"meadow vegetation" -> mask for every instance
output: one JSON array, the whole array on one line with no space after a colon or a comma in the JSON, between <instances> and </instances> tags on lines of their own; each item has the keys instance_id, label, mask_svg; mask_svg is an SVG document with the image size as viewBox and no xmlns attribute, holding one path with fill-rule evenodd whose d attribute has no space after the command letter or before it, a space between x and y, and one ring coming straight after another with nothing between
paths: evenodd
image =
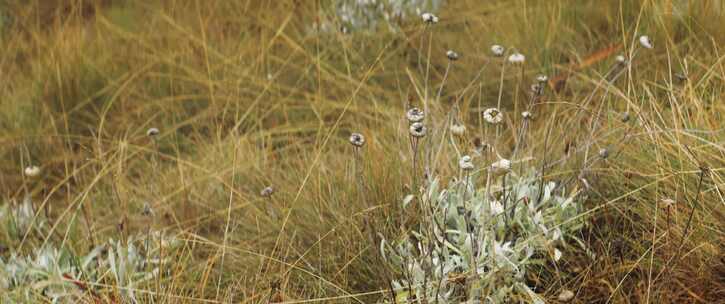
<instances>
[{"instance_id":1,"label":"meadow vegetation","mask_svg":"<svg viewBox=\"0 0 725 304\"><path fill-rule=\"evenodd\" d=\"M418 17L396 20L395 27L380 26L374 30L319 30L320 12L330 12L325 1L83 1L0 1L0 267L0 302L36 302L127 303L402 303L424 298L406 286L405 257L396 264L389 259L402 253L384 244L399 244L419 257L417 261L458 254L463 261L479 251L469 241L478 237L496 252L529 240L536 245L524 273L513 271L477 283L459 262L445 279L460 302L472 291L494 301L602 303L721 303L725 297L725 100L725 29L722 25L725 3L710 1L446 1L435 14L440 21L431 25ZM455 251L438 240L450 210L434 209L431 202L448 201L457 210ZM425 136L414 138L407 113L414 106L424 111ZM537 217L533 201L544 194L559 207L570 197L576 209L546 209ZM468 203L481 207L472 213L492 216L489 228L471 228ZM19 265L35 265L22 282L9 280ZM535 296L514 288L511 294L495 292L513 282L526 285ZM502 120L491 123L491 107L499 110ZM501 265L495 253L485 272ZM504 57L491 52L494 44L505 47ZM522 63L509 62L513 53L525 55ZM441 281L441 276L422 266L422 272ZM73 300L55 296L70 292Z\"/></svg>"}]
</instances>

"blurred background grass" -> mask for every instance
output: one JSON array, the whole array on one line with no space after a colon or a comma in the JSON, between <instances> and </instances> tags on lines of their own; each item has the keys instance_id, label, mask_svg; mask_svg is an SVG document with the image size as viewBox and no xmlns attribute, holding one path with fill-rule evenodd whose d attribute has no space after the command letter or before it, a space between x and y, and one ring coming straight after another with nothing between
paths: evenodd
<instances>
[{"instance_id":1,"label":"blurred background grass","mask_svg":"<svg viewBox=\"0 0 725 304\"><path fill-rule=\"evenodd\" d=\"M48 205L61 230L71 230L70 247L88 248L87 224L97 240L143 230L138 216L145 201L157 210L153 226L181 232L188 240L185 258L176 265L163 290L152 288L155 295L170 302L206 299L263 302L273 293L285 300L310 299L369 302L387 288L383 267L376 261L370 228L387 235L396 234L399 202L410 191L409 160L402 113L407 103L419 100L415 90L425 76L416 67L422 30L419 20L402 21L399 31L314 33L312 26L328 2L308 1L39 1L0 1L2 24L0 64L0 191L5 201L22 196L27 188L38 206ZM637 58L630 74L610 87L610 94L586 106L592 112L601 107L607 114L597 147L610 147L616 157L600 165L587 177L594 188L587 203L593 210L591 224L584 233L594 258L572 247L563 265L548 265L536 279L539 290L554 299L561 287L575 290L579 302L716 302L725 297L723 254L723 165L725 161L723 114L723 14L725 6L722 1L449 1L438 13L442 21L433 30L432 84L439 84L446 66L445 50L454 49L464 57L452 68L439 108L449 109L458 97L465 121L476 126L479 97L484 106L496 105L500 70L487 49L495 43L513 47L528 57L523 74L506 72L506 104L539 73L567 77L564 89L549 92L530 133L532 154L557 159L564 155L565 146L589 130L574 112L619 52L630 50L638 34L650 34L657 50ZM362 163L366 188L366 204L359 203L354 181L352 155L345 138L355 130L369 137ZM26 180L20 172L28 163L43 166L42 180ZM80 203L90 210L89 224L76 217L74 226L67 220ZM485 65L480 89L465 91L466 86ZM636 117L631 129L622 126L617 114L627 111ZM277 190L271 200L259 197L259 191L269 184ZM162 130L155 143L144 135L150 126ZM564 165L549 174L553 180L572 169ZM678 202L668 211L659 202L667 197ZM700 167L709 168L698 191ZM617 50L597 60L595 55L611 47ZM695 211L690 229L686 221L694 207ZM688 81L678 81L675 73L687 75ZM450 163L458 156L448 153Z\"/></svg>"}]
</instances>

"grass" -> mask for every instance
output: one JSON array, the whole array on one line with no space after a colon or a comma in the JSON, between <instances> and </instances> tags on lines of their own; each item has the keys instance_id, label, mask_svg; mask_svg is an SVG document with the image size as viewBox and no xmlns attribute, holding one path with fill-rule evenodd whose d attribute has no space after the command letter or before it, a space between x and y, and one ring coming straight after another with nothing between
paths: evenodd
<instances>
[{"instance_id":1,"label":"grass","mask_svg":"<svg viewBox=\"0 0 725 304\"><path fill-rule=\"evenodd\" d=\"M151 2L35 1L25 5L2 2L3 17L0 94L0 191L5 205L30 194L39 214L47 209L55 230L30 233L20 240L0 232L1 254L27 253L48 239L80 252L104 240L144 232L147 226L176 233L185 243L159 284L140 285L145 302L189 303L372 302L386 294L388 270L378 260L373 234L401 235L400 224L421 220L400 209L402 197L415 191L404 110L409 102L421 107L426 72L417 68L420 53L427 59L429 50L420 40L434 37L430 47L430 95L436 94L447 67L445 51L454 48L463 58L452 65L438 103L431 104L430 117L443 121L455 103L470 132L458 144L464 148L481 136L507 156L516 144L519 114L530 82L541 72L567 81L560 91L548 89L526 134L524 154L535 164L567 159L546 171L546 180L574 179L571 186L585 191L588 225L580 232L589 252L571 245L561 263L545 265L531 280L548 301L555 301L561 289L571 289L580 303L640 303L689 302L716 303L725 297L724 232L725 141L724 64L725 31L720 24L725 7L717 1L700 1L683 9L678 1L590 1L541 3L533 1L450 1L439 14L442 22L425 32L417 19L404 22L399 33L388 32L317 35L308 31L321 3L301 1L164 1ZM630 67L613 84L602 81L616 54L633 52L639 33L651 36L656 49L638 53ZM496 105L501 75L503 108L513 114L497 138L491 129L481 133L480 109ZM490 56L489 47L496 42L527 55L524 67L501 72L499 61ZM458 153L448 145L439 146L437 174L445 179L455 176ZM352 131L365 134L367 141L358 163L346 139ZM99 287L98 301L114 303L120 291L110 284ZM37 178L24 177L21 170L29 164L40 165L43 173ZM609 157L581 170L603 148L608 148ZM140 213L146 202L155 210L150 224ZM161 130L153 141L144 134L150 126ZM268 185L276 190L270 198L258 195ZM361 175L365 199L360 199L357 173ZM665 198L677 202L669 208L661 203ZM625 124L620 117L626 111L632 118ZM470 82L482 68L480 81Z\"/></svg>"}]
</instances>

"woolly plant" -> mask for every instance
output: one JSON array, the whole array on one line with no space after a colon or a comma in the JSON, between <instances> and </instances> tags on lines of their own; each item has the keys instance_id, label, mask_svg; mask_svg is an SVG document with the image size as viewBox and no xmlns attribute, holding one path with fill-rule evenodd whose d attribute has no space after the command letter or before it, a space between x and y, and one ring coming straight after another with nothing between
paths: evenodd
<instances>
[{"instance_id":1,"label":"woolly plant","mask_svg":"<svg viewBox=\"0 0 725 304\"><path fill-rule=\"evenodd\" d=\"M463 172L463 178L451 181L447 186L442 186L439 178L431 179L418 201L413 201L409 195L404 201L405 208L418 204L417 208L422 213L420 223L406 235L399 239L391 240L382 239L380 249L384 260L393 270L396 277L392 284L395 291L395 303L458 303L466 301L470 303L502 303L506 301L544 302L526 282L527 273L547 263L556 263L562 256L562 248L571 240L577 240L573 233L582 226L581 207L575 191L568 191L552 182L545 182L534 171L521 177L510 171L498 177L492 177L493 170L484 178L491 182L487 185L477 185L481 171L470 174Z\"/></svg>"}]
</instances>

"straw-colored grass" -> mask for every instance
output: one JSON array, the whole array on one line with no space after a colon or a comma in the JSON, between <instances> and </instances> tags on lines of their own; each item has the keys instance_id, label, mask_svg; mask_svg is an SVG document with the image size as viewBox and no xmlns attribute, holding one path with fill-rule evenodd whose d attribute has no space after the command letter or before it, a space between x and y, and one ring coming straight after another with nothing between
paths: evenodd
<instances>
[{"instance_id":1,"label":"straw-colored grass","mask_svg":"<svg viewBox=\"0 0 725 304\"><path fill-rule=\"evenodd\" d=\"M567 83L558 92L549 87L524 140L531 164L552 163L570 153L568 160L546 171L546 179L563 180L578 175L583 163L607 147L610 155L584 172L586 183L575 179L570 186L586 191L588 226L580 233L592 255L572 245L559 265L546 265L530 280L550 302L565 288L576 292L575 303L715 303L725 298L725 192L725 63L724 5L717 1L627 1L450 1L439 14L441 22L426 33L418 19L402 23L402 32L315 35L309 31L319 5L316 1L131 1L121 4L104 1L33 1L22 5L1 0L0 107L0 193L4 205L29 193L39 213L47 209L56 229L46 235L31 234L21 241L0 236L0 255L28 252L47 238L60 244L67 233L66 246L80 252L103 240L144 232L148 224L140 214L145 201L156 211L151 226L179 234L186 244L159 284L143 284L142 299L152 303L307 302L371 303L387 293L387 269L380 263L372 234L398 235L401 222L417 220L401 210L402 197L412 192L411 156L403 113L409 101L419 106L426 72L418 69L419 54L426 59L428 47L420 48L421 38L433 37L430 72L431 95L436 93L446 69L445 50L454 48L463 57L452 66L439 103L430 106L441 120L456 103L470 132L459 144L469 147L480 130L479 107L496 106L501 62L489 55L493 42L516 48L528 59L523 68L504 71L503 105L514 119L499 138L487 137L508 155L515 145L519 112L535 75L543 73ZM633 51L639 34L649 34L656 49L638 52L630 68L613 84L603 79L616 54ZM448 146L440 154L437 173L445 179L455 175L457 154ZM358 164L346 139L352 131L365 134L367 141ZM112 286L100 286L96 301L114 304L119 291ZM40 178L24 178L21 170L31 163L42 167ZM356 172L361 172L366 195L360 200ZM161 130L154 141L144 134L150 126ZM270 198L258 195L268 185L276 190ZM632 115L629 123L620 121L624 111ZM677 202L668 208L661 203L666 198ZM470 82L483 67L480 81Z\"/></svg>"}]
</instances>

